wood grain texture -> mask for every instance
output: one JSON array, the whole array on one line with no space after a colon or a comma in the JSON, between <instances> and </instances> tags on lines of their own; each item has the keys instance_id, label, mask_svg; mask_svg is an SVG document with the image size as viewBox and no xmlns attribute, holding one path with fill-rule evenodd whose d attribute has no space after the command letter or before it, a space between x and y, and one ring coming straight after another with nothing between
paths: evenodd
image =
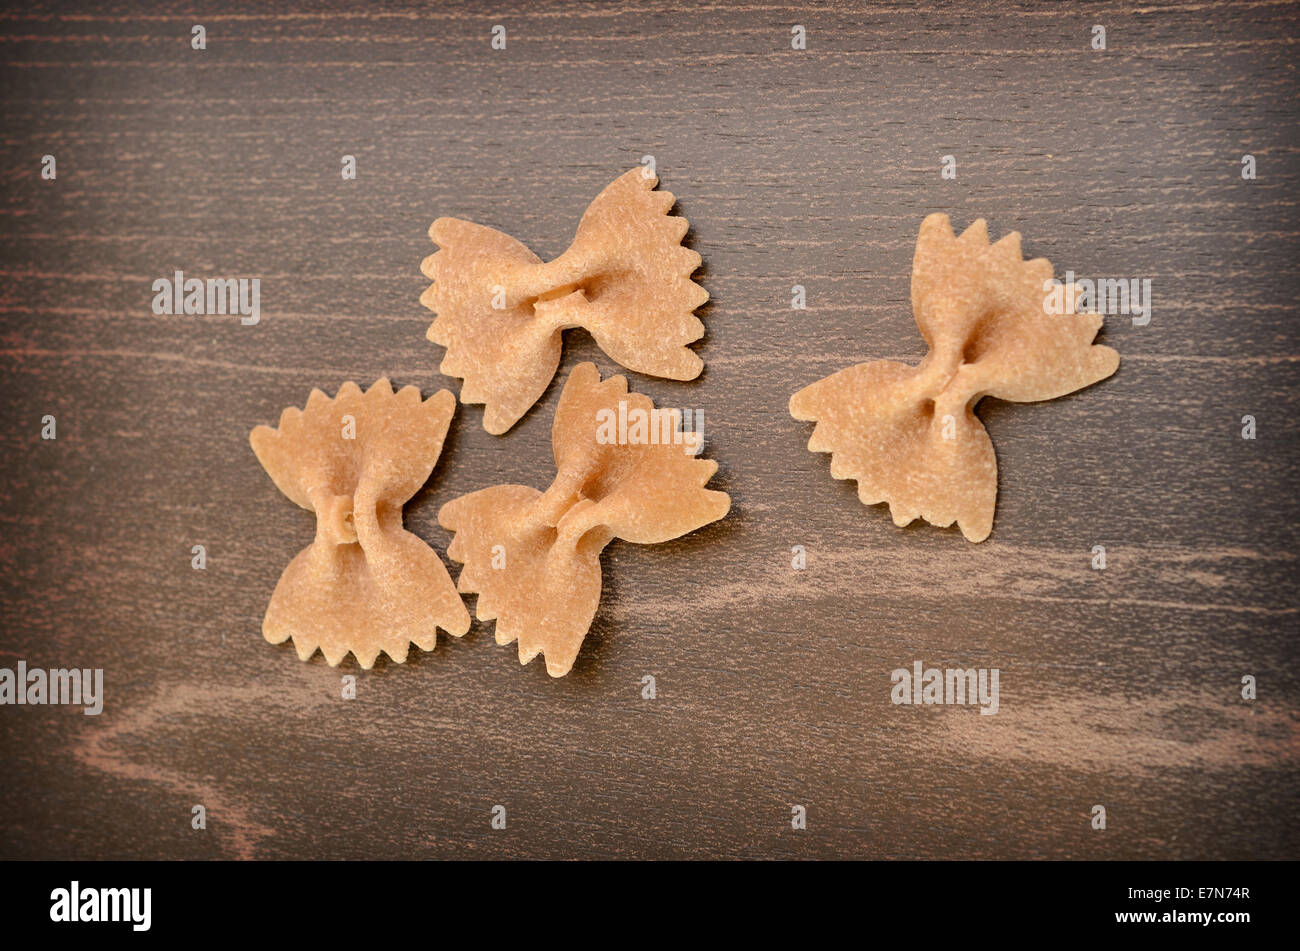
<instances>
[{"instance_id":1,"label":"wood grain texture","mask_svg":"<svg viewBox=\"0 0 1300 951\"><path fill-rule=\"evenodd\" d=\"M369 10L370 5L148 4L109 2L67 10L38 3L1 16L0 441L0 665L104 667L108 697L98 719L58 707L0 708L0 858L431 857L1300 858L1300 680L1297 676L1300 379L1296 7L1284 2L1054 5L551 3L526 13L470 4ZM611 545L604 558L605 599L572 675L557 681L494 644L489 624L402 665L334 669L263 641L259 622L279 573L312 536L312 518L279 495L248 448L249 429L348 379L443 388L419 271L435 216L460 216L505 230L548 259L565 249L590 198L649 153L704 259L704 375L688 385L627 374L661 405L700 408L732 516L664 546ZM1149 327L1112 317L1099 338L1122 353L1116 377L1051 404L982 406L1001 469L995 530L981 546L924 524L900 530L804 448L811 429L786 413L792 391L853 362L924 355L908 306L911 253L920 220L933 210L1023 233L1026 252L1084 276L1151 278L1155 305ZM446 556L436 509L457 495L499 482L546 486L558 382L505 438L483 432L480 407L459 407L438 469L407 510L406 525ZM912 663L1001 669L1001 712L891 705L889 671ZM153 316L150 283L180 267L192 276L261 278L263 319ZM568 334L560 378L584 359L618 372L583 333ZM339 700L341 673L358 674L358 699ZM808 27L808 50L789 49L793 23ZM808 807L807 831L790 830L791 805ZM1089 48L1091 24L1106 25L1108 50ZM1259 678L1259 700L1240 699L1243 674ZM358 157L357 181L340 179L341 155ZM1241 180L1242 154L1257 156L1259 179ZM58 440L40 439L42 415L58 417ZM193 23L207 27L208 49L189 49ZM57 181L39 178L43 154L57 156ZM808 310L790 310L794 283L808 288ZM189 828L194 803L207 806L208 830ZM508 807L508 829L489 828L492 805ZM507 25L507 50L490 49L489 29ZM208 548L208 570L190 569L193 544ZM790 570L791 546L807 547L808 569ZM939 178L943 154L958 158L957 180ZM1104 833L1088 826L1095 803L1109 810ZM1240 439L1242 415L1258 418L1258 439ZM640 699L643 675L657 677L658 700ZM1108 548L1106 571L1089 566L1096 544Z\"/></svg>"}]
</instances>

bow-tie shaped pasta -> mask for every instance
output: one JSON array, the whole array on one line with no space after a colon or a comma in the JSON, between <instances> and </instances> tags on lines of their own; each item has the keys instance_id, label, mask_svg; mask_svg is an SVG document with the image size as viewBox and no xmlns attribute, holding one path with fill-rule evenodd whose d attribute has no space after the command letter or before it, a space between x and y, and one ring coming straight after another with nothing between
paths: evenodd
<instances>
[{"instance_id":1,"label":"bow-tie shaped pasta","mask_svg":"<svg viewBox=\"0 0 1300 951\"><path fill-rule=\"evenodd\" d=\"M702 360L686 346L703 335L703 325L692 312L708 299L708 293L690 278L701 262L699 254L680 245L689 225L685 218L666 215L675 201L672 193L653 190L659 179L640 167L623 174L599 194L583 215L573 243L561 256L546 264L516 239L483 225L442 217L430 227L430 236L441 249L422 261L422 273L433 281L420 301L437 315L426 336L447 349L439 371L463 379L461 402L485 404L483 426L491 434L505 433L538 400L558 370L564 329L583 326L610 358L636 372L677 380L693 380L702 370Z\"/></svg>"},{"instance_id":2,"label":"bow-tie shaped pasta","mask_svg":"<svg viewBox=\"0 0 1300 951\"><path fill-rule=\"evenodd\" d=\"M832 452L831 475L857 480L863 504L889 503L895 524L903 526L920 517L943 528L957 522L967 540L981 542L991 531L997 491L997 466L992 444L974 409L984 395L1021 403L1052 399L1100 381L1116 371L1120 357L1112 348L1091 344L1102 323L1101 315L1075 312L1079 289L1067 284L1056 296L1064 313L1051 313L1047 305L1054 271L1047 259L1022 260L1019 234L1012 232L990 246L983 218L956 238L946 215L932 213L922 224L914 258L911 296L916 323L931 350L916 368L889 360L852 366L800 390L790 399L790 412L796 419L817 421L807 448L814 452Z\"/></svg>"},{"instance_id":3,"label":"bow-tie shaped pasta","mask_svg":"<svg viewBox=\"0 0 1300 951\"><path fill-rule=\"evenodd\" d=\"M703 488L718 468L716 462L696 458L698 434L683 434L675 411L655 410L649 397L627 391L627 381L619 375L602 382L594 364L577 365L564 386L555 415L552 437L557 476L546 492L519 485L501 485L481 490L446 503L438 514L440 525L455 533L447 556L464 564L458 587L462 592L479 594L476 613L480 620L496 619L496 641L503 645L518 640L519 661L525 664L542 652L549 675L560 677L569 672L596 612L601 592L600 553L615 536L641 545L671 540L725 516L731 504L727 493ZM613 418L622 413L633 420L640 411L669 439L610 441Z\"/></svg>"},{"instance_id":4,"label":"bow-tie shaped pasta","mask_svg":"<svg viewBox=\"0 0 1300 951\"><path fill-rule=\"evenodd\" d=\"M455 410L455 397L445 389L423 402L417 387L408 386L395 393L387 379L380 379L364 395L355 383L344 383L334 400L313 389L303 411L292 407L283 411L278 429L258 425L249 438L257 457L280 490L295 503L316 513L317 525L314 543L297 555L282 574L265 615L262 633L274 645L292 637L300 659L307 660L319 646L330 666L337 665L350 650L362 667L369 670L381 650L398 663L405 662L411 641L424 650L433 650L438 626L457 637L469 629L470 617L441 560L426 543L402 528L402 507L430 477Z\"/></svg>"}]
</instances>

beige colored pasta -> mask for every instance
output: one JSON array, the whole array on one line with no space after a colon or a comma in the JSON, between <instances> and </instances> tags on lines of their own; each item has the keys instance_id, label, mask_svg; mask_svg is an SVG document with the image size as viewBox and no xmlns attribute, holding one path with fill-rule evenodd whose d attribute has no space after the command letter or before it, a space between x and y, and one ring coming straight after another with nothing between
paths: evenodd
<instances>
[{"instance_id":1,"label":"beige colored pasta","mask_svg":"<svg viewBox=\"0 0 1300 951\"><path fill-rule=\"evenodd\" d=\"M991 532L997 491L997 465L992 442L973 410L985 395L1019 403L1051 399L1090 385L1115 373L1120 358L1112 348L1091 344L1102 324L1101 315L1075 312L1079 290L1068 284L1059 295L1063 313L1052 313L1047 305L1053 272L1047 259L1022 260L1019 233L1011 233L991 245L982 218L956 238L946 215L932 214L924 220L917 243L912 272L912 305L916 322L930 349L917 368L887 360L852 366L798 391L790 400L790 413L797 419L817 422L807 448L831 454L831 474L836 478L857 480L859 496L864 504L889 503L894 522L902 527L919 517L945 528L955 521L969 541L983 541Z\"/></svg>"},{"instance_id":2,"label":"beige colored pasta","mask_svg":"<svg viewBox=\"0 0 1300 951\"><path fill-rule=\"evenodd\" d=\"M660 439L656 442L608 441L610 414L653 412L653 403L643 395L628 392L626 380L619 375L602 382L594 364L584 363L572 370L557 407L552 435L557 475L546 492L520 485L501 485L481 490L446 503L438 514L441 526L455 533L447 556L464 564L458 583L460 592L479 593L476 612L479 620L495 620L496 641L502 645L518 641L519 662L526 664L541 652L550 676L560 677L570 671L596 612L601 592L600 552L616 537L642 545L667 541L723 517L731 507L728 494L703 488L716 471L717 463L694 457L700 446L694 439ZM680 419L672 418L663 432L680 434Z\"/></svg>"},{"instance_id":3,"label":"beige colored pasta","mask_svg":"<svg viewBox=\"0 0 1300 951\"><path fill-rule=\"evenodd\" d=\"M382 650L398 663L405 662L410 642L427 651L435 647L438 626L457 637L469 630L470 617L439 557L422 540L402 528L402 508L427 480L438 458L457 403L446 389L424 401L413 385L395 393L387 379L379 379L364 395L355 383L345 383L333 399L313 389L305 408L284 410L277 428L257 426L250 437L254 452L278 488L293 502L317 514L316 540L293 559L280 578L265 615L262 632L272 644L292 639L300 659L307 660L319 647L329 665L336 665L351 651L362 668L370 668Z\"/></svg>"},{"instance_id":4,"label":"beige colored pasta","mask_svg":"<svg viewBox=\"0 0 1300 951\"><path fill-rule=\"evenodd\" d=\"M680 245L689 225L685 218L666 215L675 201L672 193L654 190L658 178L641 167L623 174L601 192L584 213L571 247L547 264L514 238L484 226L453 218L436 219L428 233L441 249L423 260L422 273L433 281L420 300L436 314L427 338L446 348L441 373L462 379L461 402L484 404L483 427L492 434L505 433L540 398L558 369L564 329L583 326L610 357L633 371L675 380L691 380L700 374L703 361L686 345L702 337L703 325L693 313L709 296L690 276L702 263L699 254Z\"/></svg>"}]
</instances>

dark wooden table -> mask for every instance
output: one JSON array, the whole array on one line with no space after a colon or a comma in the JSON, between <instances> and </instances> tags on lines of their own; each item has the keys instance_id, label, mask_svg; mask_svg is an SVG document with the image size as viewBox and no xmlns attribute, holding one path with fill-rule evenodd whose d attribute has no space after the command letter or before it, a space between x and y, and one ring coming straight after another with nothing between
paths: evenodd
<instances>
[{"instance_id":1,"label":"dark wooden table","mask_svg":"<svg viewBox=\"0 0 1300 951\"><path fill-rule=\"evenodd\" d=\"M196 18L188 4L106 3L75 15L30 3L0 18L4 230L0 240L1 664L105 669L103 715L53 706L0 709L0 857L559 857L1294 858L1300 856L1297 527L1300 187L1296 8L1286 3L1024 6L556 4L504 17L500 4L379 14L333 2L272 14L259 3L225 3ZM313 535L313 518L279 495L248 447L248 431L319 388L387 376L430 393L447 386L419 299L431 219L452 214L504 229L549 259L566 248L581 210L609 180L652 154L704 260L704 375L686 384L628 375L661 405L700 408L732 516L672 544L608 548L603 603L572 675L557 681L494 644L489 624L403 664L333 668L261 639L261 616L280 572ZM1114 378L1051 404L982 406L1002 470L994 533L980 546L928 525L899 529L805 448L811 427L786 413L793 390L856 361L923 356L909 306L910 262L919 221L933 210L1023 233L1026 252L1084 276L1151 279L1155 303L1149 326L1111 317L1100 339L1123 354ZM486 484L549 482L556 385L505 438L483 432L480 406L460 407L436 474L407 509L406 524L446 558L438 506ZM891 705L889 671L913 663L1001 670L1001 711ZM261 278L263 320L153 315L151 282L178 269L191 276ZM619 371L581 331L568 334L561 374L585 359ZM340 699L342 675L357 674L357 699ZM790 49L791 25L807 27L807 50ZM807 287L808 310L790 309L793 284ZM807 830L791 829L792 806L807 807ZM341 178L342 155L357 157L356 181ZM507 49L490 48L495 23L507 26ZM940 178L941 156L956 157L957 179ZM1241 698L1242 676L1257 677L1258 699ZM1106 50L1091 49L1092 25L1106 26ZM206 27L207 49L190 48L193 24ZM807 570L791 570L794 545L807 548ZM641 699L643 675L656 677L657 700ZM1242 155L1256 156L1257 179L1242 179ZM57 179L41 179L44 154L56 156ZM1092 569L1092 546L1106 546L1107 569ZM40 438L45 415L57 417L57 439ZM206 807L207 830L190 827L195 804Z\"/></svg>"}]
</instances>

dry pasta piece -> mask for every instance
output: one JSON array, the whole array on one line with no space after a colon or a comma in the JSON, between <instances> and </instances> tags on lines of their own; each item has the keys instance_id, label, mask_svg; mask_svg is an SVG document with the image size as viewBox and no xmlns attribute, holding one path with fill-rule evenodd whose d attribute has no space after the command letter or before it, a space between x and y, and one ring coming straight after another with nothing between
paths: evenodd
<instances>
[{"instance_id":1,"label":"dry pasta piece","mask_svg":"<svg viewBox=\"0 0 1300 951\"><path fill-rule=\"evenodd\" d=\"M727 493L703 488L716 471L717 463L694 457L700 446L696 434L683 434L676 411L654 409L651 399L629 391L622 375L602 382L595 366L587 362L573 369L562 392L554 420L552 438L557 475L545 493L519 484L494 486L461 497L442 506L439 524L456 534L448 550L449 557L465 564L459 578L459 591L478 594L477 618L496 621L495 638L502 645L517 641L521 665L543 653L548 674L556 678L569 672L596 612L601 592L600 552L616 537L643 545L671 540L725 516L731 504ZM650 419L650 427L628 425L626 438L612 422L622 414L634 418Z\"/></svg>"},{"instance_id":2,"label":"dry pasta piece","mask_svg":"<svg viewBox=\"0 0 1300 951\"><path fill-rule=\"evenodd\" d=\"M703 325L693 312L708 299L708 293L690 278L701 262L699 254L680 245L689 225L685 218L666 215L676 199L670 192L653 190L658 180L647 168L634 168L615 180L586 209L571 247L547 264L518 241L491 228L454 218L438 218L430 228L430 236L441 249L423 260L422 273L433 281L420 301L437 315L426 336L447 350L440 367L442 374L463 379L461 402L485 404L483 426L491 434L505 433L540 397L558 370L563 330L583 326L607 355L631 370L667 379L690 380L699 375L703 362L687 345L703 336Z\"/></svg>"},{"instance_id":3,"label":"dry pasta piece","mask_svg":"<svg viewBox=\"0 0 1300 951\"><path fill-rule=\"evenodd\" d=\"M251 432L252 449L278 488L292 501L317 514L316 540L295 557L279 579L265 616L262 633L274 645L292 638L300 658L307 661L318 647L332 667L352 651L362 668L370 669L381 650L398 663L405 662L411 641L424 650L433 650L438 626L457 637L469 630L470 618L440 558L426 543L402 527L402 508L427 480L440 454L457 401L447 389L422 402L418 388L410 385L395 393L387 379L380 379L363 394L355 382L344 383L333 400L313 389L304 410L286 408L276 429L260 425Z\"/></svg>"},{"instance_id":4,"label":"dry pasta piece","mask_svg":"<svg viewBox=\"0 0 1300 951\"><path fill-rule=\"evenodd\" d=\"M1091 343L1103 323L1100 315L1075 311L1079 289L1071 284L1051 296L1053 270L1047 259L1022 260L1019 234L1013 232L990 245L985 220L977 220L959 237L955 237L947 215L931 214L921 225L912 270L912 304L916 322L930 349L917 368L889 360L853 365L799 391L790 398L790 412L796 419L817 421L807 448L831 454L831 475L838 479L856 479L863 504L889 503L894 523L903 527L918 517L940 527L957 523L968 541L982 542L991 532L997 491L997 466L992 443L973 409L985 395L1019 403L1053 399L1113 375L1120 360L1115 350ZM1052 296L1065 302L1061 313L1052 313L1047 303Z\"/></svg>"}]
</instances>

